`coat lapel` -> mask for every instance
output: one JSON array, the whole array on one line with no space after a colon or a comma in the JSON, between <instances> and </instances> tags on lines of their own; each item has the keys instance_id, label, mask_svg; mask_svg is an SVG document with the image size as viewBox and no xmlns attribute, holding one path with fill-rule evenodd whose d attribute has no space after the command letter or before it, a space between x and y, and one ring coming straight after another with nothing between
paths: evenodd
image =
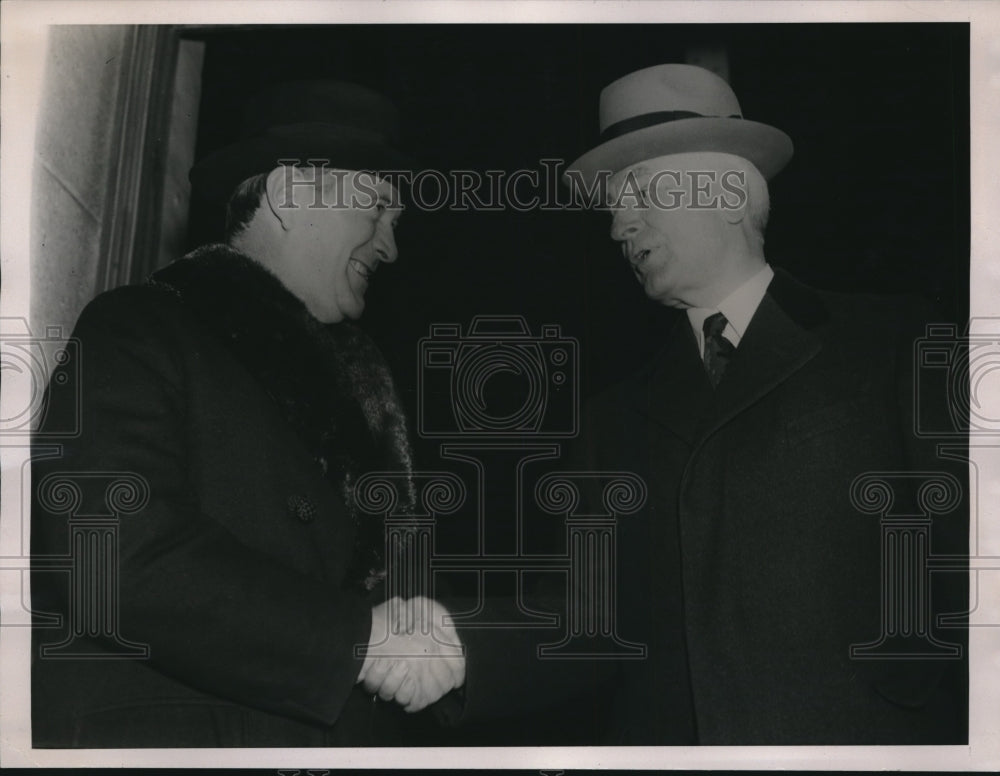
<instances>
[{"instance_id":1,"label":"coat lapel","mask_svg":"<svg viewBox=\"0 0 1000 776\"><path fill-rule=\"evenodd\" d=\"M815 330L830 317L825 302L817 292L799 283L781 269L775 269L775 276L749 326L723 379L716 390L712 390L699 356L696 341L685 316L678 316L667 338L667 344L651 365L646 384L646 392L637 396L638 410L689 444L693 444L728 421L778 386L818 354L821 349L821 341Z\"/></svg>"},{"instance_id":2,"label":"coat lapel","mask_svg":"<svg viewBox=\"0 0 1000 776\"><path fill-rule=\"evenodd\" d=\"M722 425L773 390L817 355L821 349L821 341L814 329L828 317L828 311L821 297L814 291L798 283L781 270L777 270L773 279L716 391L716 411L704 431L708 433Z\"/></svg>"}]
</instances>

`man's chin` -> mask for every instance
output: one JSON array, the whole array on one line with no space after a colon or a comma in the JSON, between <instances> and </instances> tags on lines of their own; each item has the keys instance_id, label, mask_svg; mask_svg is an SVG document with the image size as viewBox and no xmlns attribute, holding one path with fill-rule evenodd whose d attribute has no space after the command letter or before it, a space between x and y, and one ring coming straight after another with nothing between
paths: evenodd
<instances>
[{"instance_id":1,"label":"man's chin","mask_svg":"<svg viewBox=\"0 0 1000 776\"><path fill-rule=\"evenodd\" d=\"M344 317L353 320L359 319L364 311L365 307L365 301L363 295L353 292L351 300L347 301L341 305L341 312Z\"/></svg>"},{"instance_id":2,"label":"man's chin","mask_svg":"<svg viewBox=\"0 0 1000 776\"><path fill-rule=\"evenodd\" d=\"M644 288L647 298L658 304L672 308L679 309L685 309L691 307L669 291L657 288Z\"/></svg>"},{"instance_id":3,"label":"man's chin","mask_svg":"<svg viewBox=\"0 0 1000 776\"><path fill-rule=\"evenodd\" d=\"M341 322L346 319L355 320L360 317L364 309L364 300L358 301L353 300L348 303L335 304L318 312L312 312L315 318L324 324L333 324Z\"/></svg>"}]
</instances>

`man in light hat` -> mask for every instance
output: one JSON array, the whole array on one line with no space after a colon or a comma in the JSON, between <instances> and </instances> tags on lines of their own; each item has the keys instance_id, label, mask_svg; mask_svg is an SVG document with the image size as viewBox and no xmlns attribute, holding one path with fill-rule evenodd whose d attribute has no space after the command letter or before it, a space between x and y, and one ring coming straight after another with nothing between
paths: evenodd
<instances>
[{"instance_id":1,"label":"man in light hat","mask_svg":"<svg viewBox=\"0 0 1000 776\"><path fill-rule=\"evenodd\" d=\"M79 412L80 434L40 442L61 445L61 455L42 459L33 471L32 558L73 558L72 576L37 562L33 575L33 607L41 619L34 633L32 740L36 747L363 746L403 743L396 731L404 713L398 704L373 703L375 691L415 712L462 683L464 666L456 635L437 604L425 602L438 626L407 635L387 594L382 521L360 512L353 486L368 471L392 471L409 478L413 470L406 424L386 363L365 333L351 322L363 312L365 293L377 268L398 258L393 230L400 215L398 192L380 171L401 169L406 159L395 149L396 113L383 96L353 84L312 81L278 85L249 104L242 138L199 162L191 173L196 195L208 203L227 202L226 243L207 245L155 273L148 282L103 293L87 306L74 329L81 357L52 376L64 389L54 394L42 431L73 427L66 419ZM378 657L385 653L441 657L414 663Z\"/></svg>"},{"instance_id":2,"label":"man in light hat","mask_svg":"<svg viewBox=\"0 0 1000 776\"><path fill-rule=\"evenodd\" d=\"M681 310L656 360L594 402L584 448L590 470L637 471L649 486L648 506L639 519L620 521L620 631L624 638L649 644L648 660L622 664L617 710L631 722L619 740L637 743L763 744L962 743L967 735L965 636L960 619L949 628L938 618L967 611L967 585L963 572L930 575L924 567L902 572L891 563L925 564L924 556L883 544L879 515L869 500L882 472L900 515L935 515L911 535L914 543L929 540L932 553L962 557L967 551L966 470L937 457L932 444L915 438L913 347L924 322L907 300L830 294L807 287L766 261L763 242L769 207L768 183L793 157L791 139L774 127L746 119L729 84L706 69L685 65L661 65L631 73L603 89L600 102L601 143L568 167L565 179L577 192L600 192L612 214L611 234L650 300ZM946 404L924 394L921 412L945 413ZM925 485L949 491L936 508L926 500ZM895 584L904 598L888 600Z\"/></svg>"}]
</instances>

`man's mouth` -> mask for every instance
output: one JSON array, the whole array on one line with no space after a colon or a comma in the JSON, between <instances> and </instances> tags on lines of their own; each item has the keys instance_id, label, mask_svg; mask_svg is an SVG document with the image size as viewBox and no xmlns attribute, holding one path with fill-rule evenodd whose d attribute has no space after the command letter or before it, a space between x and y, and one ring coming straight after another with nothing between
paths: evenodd
<instances>
[{"instance_id":1,"label":"man's mouth","mask_svg":"<svg viewBox=\"0 0 1000 776\"><path fill-rule=\"evenodd\" d=\"M643 265L650 253L650 249L642 249L630 254L628 258L631 268L636 276L641 278Z\"/></svg>"},{"instance_id":2,"label":"man's mouth","mask_svg":"<svg viewBox=\"0 0 1000 776\"><path fill-rule=\"evenodd\" d=\"M375 269L374 267L370 267L362 261L352 256L349 260L349 266L360 275L368 281L374 273Z\"/></svg>"}]
</instances>

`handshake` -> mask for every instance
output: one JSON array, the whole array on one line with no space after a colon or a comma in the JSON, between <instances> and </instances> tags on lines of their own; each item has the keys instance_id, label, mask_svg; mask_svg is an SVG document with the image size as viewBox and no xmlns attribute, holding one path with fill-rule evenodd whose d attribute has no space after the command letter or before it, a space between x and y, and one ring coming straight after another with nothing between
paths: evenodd
<instances>
[{"instance_id":1,"label":"handshake","mask_svg":"<svg viewBox=\"0 0 1000 776\"><path fill-rule=\"evenodd\" d=\"M373 608L371 635L364 662L357 681L369 692L387 701L395 700L408 712L416 712L434 703L452 690L461 686L465 680L465 664L464 649L453 626L448 620L450 615L446 608L432 599L417 597L405 600L395 597Z\"/></svg>"}]
</instances>

